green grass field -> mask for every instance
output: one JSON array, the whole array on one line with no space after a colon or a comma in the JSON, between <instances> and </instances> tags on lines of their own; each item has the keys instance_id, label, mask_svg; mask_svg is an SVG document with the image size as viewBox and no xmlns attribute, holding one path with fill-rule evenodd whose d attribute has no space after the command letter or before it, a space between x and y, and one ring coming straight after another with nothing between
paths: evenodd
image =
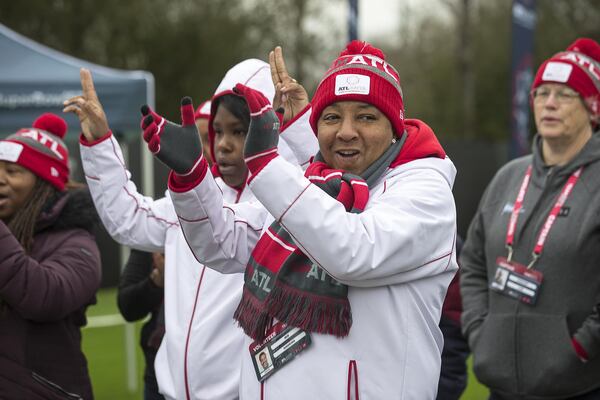
<instances>
[{"instance_id":1,"label":"green grass field","mask_svg":"<svg viewBox=\"0 0 600 400\"><path fill-rule=\"evenodd\" d=\"M137 369L134 382L138 389L131 392L128 388L126 358L126 329L124 324L120 324L103 327L85 328L83 332L83 347L88 360L90 372L92 379L96 400L142 400L143 386L142 379L144 363L143 356L139 347L139 331L142 323L136 323L134 344ZM116 303L116 289L103 289L98 294L98 304L88 309L88 317L95 317L118 314ZM487 389L478 383L470 370L469 384L461 400L487 400L488 393Z\"/></svg>"},{"instance_id":2,"label":"green grass field","mask_svg":"<svg viewBox=\"0 0 600 400\"><path fill-rule=\"evenodd\" d=\"M125 324L94 328L88 327L83 330L83 348L87 358L96 400L130 400L143 398L143 385L142 380L144 363L143 355L139 346L139 331L142 324L138 322L134 324L135 330L134 346L135 350L135 359L137 367L135 382L138 390L128 391L126 356ZM98 302L95 306L90 307L87 313L88 317L94 317L118 314L116 302L116 289L106 289L100 291L97 296Z\"/></svg>"}]
</instances>

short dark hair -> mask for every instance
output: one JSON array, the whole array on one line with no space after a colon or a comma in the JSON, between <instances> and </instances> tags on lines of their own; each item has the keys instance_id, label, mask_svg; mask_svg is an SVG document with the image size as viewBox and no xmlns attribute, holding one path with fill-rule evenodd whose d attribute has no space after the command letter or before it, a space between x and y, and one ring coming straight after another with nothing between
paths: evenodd
<instances>
[{"instance_id":1,"label":"short dark hair","mask_svg":"<svg viewBox=\"0 0 600 400\"><path fill-rule=\"evenodd\" d=\"M240 96L232 94L227 94L217 98L214 102L215 104L215 110L217 110L219 106L223 106L230 112L239 120L242 122L246 131L248 130L250 122L250 112L246 102L244 98Z\"/></svg>"}]
</instances>

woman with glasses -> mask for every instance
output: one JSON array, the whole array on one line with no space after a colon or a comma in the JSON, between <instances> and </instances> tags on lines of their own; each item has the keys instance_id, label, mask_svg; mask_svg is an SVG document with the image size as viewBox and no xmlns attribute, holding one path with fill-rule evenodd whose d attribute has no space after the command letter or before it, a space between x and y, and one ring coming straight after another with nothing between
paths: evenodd
<instances>
[{"instance_id":1,"label":"woman with glasses","mask_svg":"<svg viewBox=\"0 0 600 400\"><path fill-rule=\"evenodd\" d=\"M484 194L477 213L472 221L461 257L461 291L463 299L463 330L473 352L474 370L478 379L491 389L491 399L600 399L600 137L597 133L600 108L600 45L591 39L578 39L564 51L553 56L541 65L532 84L531 101L538 134L533 139L532 154L512 161L498 172Z\"/></svg>"}]
</instances>

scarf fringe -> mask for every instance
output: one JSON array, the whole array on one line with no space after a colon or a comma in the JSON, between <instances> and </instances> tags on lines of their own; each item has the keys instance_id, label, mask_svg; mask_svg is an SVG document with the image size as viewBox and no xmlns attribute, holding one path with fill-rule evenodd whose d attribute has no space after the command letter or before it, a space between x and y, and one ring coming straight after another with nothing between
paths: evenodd
<instances>
[{"instance_id":1,"label":"scarf fringe","mask_svg":"<svg viewBox=\"0 0 600 400\"><path fill-rule=\"evenodd\" d=\"M347 298L335 298L314 294L288 285L278 279L269 295L265 300L265 307L271 316L290 325L307 331L334 335L338 337L344 337L348 335L352 324L352 316L350 304Z\"/></svg>"},{"instance_id":2,"label":"scarf fringe","mask_svg":"<svg viewBox=\"0 0 600 400\"><path fill-rule=\"evenodd\" d=\"M244 286L241 300L235 312L233 317L238 323L245 333L253 339L260 341L264 339L266 330L269 324L270 317L262 306L261 301L257 298Z\"/></svg>"}]
</instances>

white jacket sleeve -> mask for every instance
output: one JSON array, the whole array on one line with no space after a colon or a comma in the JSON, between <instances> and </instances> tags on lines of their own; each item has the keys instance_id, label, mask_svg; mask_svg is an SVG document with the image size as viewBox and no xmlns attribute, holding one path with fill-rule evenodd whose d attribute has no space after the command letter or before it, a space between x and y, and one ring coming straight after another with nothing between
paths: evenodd
<instances>
[{"instance_id":1,"label":"white jacket sleeve","mask_svg":"<svg viewBox=\"0 0 600 400\"><path fill-rule=\"evenodd\" d=\"M309 123L309 119L312 111L309 105L303 110L292 120L287 123L282 129L279 137L289 146L302 170L306 169L310 163L310 159L316 154L319 149L317 138L312 129Z\"/></svg>"},{"instance_id":2,"label":"white jacket sleeve","mask_svg":"<svg viewBox=\"0 0 600 400\"><path fill-rule=\"evenodd\" d=\"M170 192L188 244L198 261L222 273L231 273L244 272L251 252L259 237L266 219L269 214L259 202L246 202L235 204L225 204L220 190L211 174L207 175L197 187L190 191L183 193ZM299 163L304 170L309 164L310 159L318 150L318 142L309 124L310 107L307 107L292 121L285 126L280 137L279 150L283 158L294 164Z\"/></svg>"},{"instance_id":3,"label":"white jacket sleeve","mask_svg":"<svg viewBox=\"0 0 600 400\"><path fill-rule=\"evenodd\" d=\"M223 273L237 273L244 272L251 252L257 242L268 214L260 203L253 201L231 204L225 203L221 192L211 173L207 171L206 175L199 185L189 191L181 193L171 191L171 196L185 237L190 248L199 262L213 269Z\"/></svg>"},{"instance_id":4,"label":"white jacket sleeve","mask_svg":"<svg viewBox=\"0 0 600 400\"><path fill-rule=\"evenodd\" d=\"M164 251L167 229L179 229L179 225L170 200L165 198L156 201L151 198L138 193L136 186L130 179L131 175L126 168L120 146L114 136L110 134L108 138L90 146L82 144L80 146L83 170L96 208L104 226L113 239L122 244L138 249L148 251Z\"/></svg>"},{"instance_id":5,"label":"white jacket sleeve","mask_svg":"<svg viewBox=\"0 0 600 400\"><path fill-rule=\"evenodd\" d=\"M293 237L296 243L311 259L339 281L348 285L365 287L387 285L411 281L457 269L454 253L456 225L456 216L452 192L453 172L445 174L440 171L454 171L451 161L436 159L417 160L396 168L386 181L371 192L371 197L364 212L359 214L347 213L342 204L311 183L296 169L279 156L268 164L251 182L251 188L256 197Z\"/></svg>"}]
</instances>

